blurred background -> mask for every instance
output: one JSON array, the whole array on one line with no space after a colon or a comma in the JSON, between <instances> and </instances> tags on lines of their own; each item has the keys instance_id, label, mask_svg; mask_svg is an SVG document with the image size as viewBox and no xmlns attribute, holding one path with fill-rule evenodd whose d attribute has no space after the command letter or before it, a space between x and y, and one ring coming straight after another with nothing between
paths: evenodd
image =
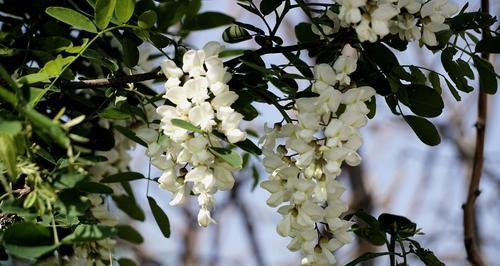
<instances>
[{"instance_id":1,"label":"blurred background","mask_svg":"<svg viewBox=\"0 0 500 266\"><path fill-rule=\"evenodd\" d=\"M448 265L467 265L463 243L462 220L462 205L465 201L474 148L477 95L460 93L463 100L459 103L444 89L445 113L439 118L433 120L441 132L442 142L438 147L429 147L420 142L405 122L391 113L382 98L377 99L377 115L362 131L365 143L361 150L363 162L359 167L345 168L340 179L348 188L343 198L349 202L352 211L362 207L376 217L381 213L386 212L405 216L416 222L425 234L417 239ZM168 239L163 238L150 212L144 223L128 221L140 230L146 241L134 251L126 248L116 251L136 260L142 265L168 265L257 266L270 265L274 266L299 265L301 256L286 249L289 239L280 237L274 229L280 218L276 211L265 204L268 193L258 186L252 191L253 176L258 173L261 181L267 176L256 159L249 164L257 166L255 174L251 169L236 174L237 182L233 191L219 193L214 214L217 224L202 229L196 223L197 205L195 197L183 208L174 208L168 205L171 195L153 185L150 192L170 217L172 236ZM481 194L476 204L480 248L487 265L500 265L498 254L500 250L500 156L500 115L500 100L498 96L489 96L489 104L484 169L480 187ZM406 52L397 54L402 64L413 64L430 68L445 73L440 66L440 55L419 48L417 44L411 44ZM262 26L260 20L237 5L235 0L204 0L202 10L225 12L242 22ZM264 123L272 124L281 120L279 113L268 105L257 105L260 114L259 118L243 126L262 134ZM285 44L293 42L295 24L309 19L297 8L284 19L279 35L285 40ZM336 253L340 266L364 252L375 250L365 243L354 242ZM224 27L209 31L193 33L185 42L193 47L200 48L209 40L222 41L221 37ZM142 148L138 147L131 152L133 159L131 166L132 170L147 173L149 164ZM150 47L143 45L141 53L144 70L154 69L158 62L144 60L155 51ZM246 48L259 48L251 40L237 45L227 45L227 49ZM146 183L136 182L134 188L139 195L146 193ZM500 1L491 1L491 14L498 15L500 10ZM284 60L278 56L265 56L267 63L280 63ZM384 257L366 265L388 265L388 259ZM479 1L470 1L470 11L479 9ZM498 57L491 57L498 74ZM158 171L152 170L152 178L160 175ZM455 1L461 8L466 1ZM421 262L410 261L411 266Z\"/></svg>"}]
</instances>

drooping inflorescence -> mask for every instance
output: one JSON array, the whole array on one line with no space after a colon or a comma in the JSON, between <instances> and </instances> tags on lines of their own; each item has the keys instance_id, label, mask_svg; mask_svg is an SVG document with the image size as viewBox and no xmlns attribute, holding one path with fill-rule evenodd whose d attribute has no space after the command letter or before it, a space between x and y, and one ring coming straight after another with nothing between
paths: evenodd
<instances>
[{"instance_id":1,"label":"drooping inflorescence","mask_svg":"<svg viewBox=\"0 0 500 266\"><path fill-rule=\"evenodd\" d=\"M261 183L262 187L272 193L267 202L272 207L279 207L278 211L282 216L282 220L277 227L277 231L281 236L293 238L287 248L293 251L300 251L303 256L302 265L333 265L336 261L333 252L353 240L349 229L352 223L339 217L347 210L347 204L340 199L345 187L336 178L341 172L341 166L343 162L351 166L359 165L361 159L357 151L363 142L358 130L367 123L369 110L365 103L376 94L372 87L356 87L351 81L349 75L356 70L357 52L347 44L333 65L322 64L315 66L315 80L311 90L319 95L297 99L295 103L297 123L277 124L272 128L267 128L263 140L264 165L269 175L269 179Z\"/></svg>"},{"instance_id":2,"label":"drooping inflorescence","mask_svg":"<svg viewBox=\"0 0 500 266\"><path fill-rule=\"evenodd\" d=\"M340 27L347 28L354 28L358 38L361 42L365 41L374 42L388 35L398 35L402 40L411 41L416 41L420 40L424 43L430 46L436 46L438 43L436 37L436 33L450 28L445 22L445 19L450 17L458 11L458 7L447 0L433 0L429 1L417 0L338 0L339 7L337 13L330 9L326 11L325 15L332 23L314 25L312 29L314 33L324 38L331 34L338 32Z\"/></svg>"},{"instance_id":3,"label":"drooping inflorescence","mask_svg":"<svg viewBox=\"0 0 500 266\"><path fill-rule=\"evenodd\" d=\"M137 134L149 144L147 154L151 159L151 163L163 171L159 179L160 187L173 193L173 198L170 204L176 206L184 203L187 197L192 193L197 196L200 209L198 216L198 222L200 226L206 226L215 222L212 218L210 213L214 206L214 194L219 190L230 190L235 182L231 172L235 167L217 157L217 149L223 147L224 142L219 138L222 134L229 143L235 143L246 139L246 133L238 129L243 116L230 107L238 97L236 93L229 90L227 83L231 78L218 55L222 48L218 43L209 42L202 50L189 50L184 54L182 69L172 60L166 60L161 64L162 70L167 78L164 98L170 102L155 109L161 121L159 130L150 127L140 129ZM176 122L186 122L195 127L191 130L178 125Z\"/></svg>"}]
</instances>

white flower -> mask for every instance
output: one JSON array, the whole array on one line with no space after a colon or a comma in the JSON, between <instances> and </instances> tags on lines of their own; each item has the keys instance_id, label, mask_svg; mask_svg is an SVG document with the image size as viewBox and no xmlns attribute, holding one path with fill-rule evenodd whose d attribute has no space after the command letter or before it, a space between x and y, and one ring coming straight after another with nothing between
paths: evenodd
<instances>
[{"instance_id":1,"label":"white flower","mask_svg":"<svg viewBox=\"0 0 500 266\"><path fill-rule=\"evenodd\" d=\"M203 65L205 58L205 52L202 50L189 50L184 54L183 59L183 63L182 70L185 72L189 73L190 78L191 77L197 77L205 74L205 70L203 66Z\"/></svg>"},{"instance_id":2,"label":"white flower","mask_svg":"<svg viewBox=\"0 0 500 266\"><path fill-rule=\"evenodd\" d=\"M398 3L398 8L401 9L405 8L404 9L411 14L415 14L420 11L421 8L424 1L425 0L399 0Z\"/></svg>"},{"instance_id":3,"label":"white flower","mask_svg":"<svg viewBox=\"0 0 500 266\"><path fill-rule=\"evenodd\" d=\"M231 91L227 91L219 94L211 101L212 107L213 105L215 109L217 109L222 106L229 106L233 104L238 98L238 96L235 92Z\"/></svg>"},{"instance_id":4,"label":"white flower","mask_svg":"<svg viewBox=\"0 0 500 266\"><path fill-rule=\"evenodd\" d=\"M344 22L348 24L352 24L357 23L361 21L361 12L360 7L362 7L366 5L366 0L339 0L338 2L341 6L339 12L339 18Z\"/></svg>"},{"instance_id":5,"label":"white flower","mask_svg":"<svg viewBox=\"0 0 500 266\"><path fill-rule=\"evenodd\" d=\"M319 81L321 81L329 85L334 85L336 82L334 69L329 65L327 64L319 64L314 67L314 71L315 79Z\"/></svg>"},{"instance_id":6,"label":"white flower","mask_svg":"<svg viewBox=\"0 0 500 266\"><path fill-rule=\"evenodd\" d=\"M366 41L373 42L377 41L378 37L376 32L370 27L370 22L367 18L363 17L360 24L355 27L356 32L359 40L362 42Z\"/></svg>"},{"instance_id":7,"label":"white flower","mask_svg":"<svg viewBox=\"0 0 500 266\"><path fill-rule=\"evenodd\" d=\"M210 57L214 56L218 56L219 53L223 51L224 47L225 46L223 46L217 42L213 41L209 41L203 48L203 49L207 58Z\"/></svg>"},{"instance_id":8,"label":"white flower","mask_svg":"<svg viewBox=\"0 0 500 266\"><path fill-rule=\"evenodd\" d=\"M371 26L374 32L381 38L389 34L389 20L398 15L399 11L395 7L390 4L382 4L377 7L370 15L371 19Z\"/></svg>"},{"instance_id":9,"label":"white flower","mask_svg":"<svg viewBox=\"0 0 500 266\"><path fill-rule=\"evenodd\" d=\"M205 66L207 67L207 71L206 75L209 82L211 84L219 82L223 82L226 73L226 69L224 68L222 60L214 56L210 57L205 60Z\"/></svg>"},{"instance_id":10,"label":"white flower","mask_svg":"<svg viewBox=\"0 0 500 266\"><path fill-rule=\"evenodd\" d=\"M170 60L171 59L167 59L160 63L162 71L167 78L167 79L174 78L179 78L184 74L182 70L179 68L177 66L174 61Z\"/></svg>"},{"instance_id":11,"label":"white flower","mask_svg":"<svg viewBox=\"0 0 500 266\"><path fill-rule=\"evenodd\" d=\"M421 39L421 32L417 25L419 19L409 14L398 15L398 21L392 22L391 27L391 33L399 35L400 39L408 41L413 41Z\"/></svg>"},{"instance_id":12,"label":"white flower","mask_svg":"<svg viewBox=\"0 0 500 266\"><path fill-rule=\"evenodd\" d=\"M191 99L192 102L196 104L200 104L204 102L209 98L208 91L208 82L206 78L202 77L195 77L197 78L187 80L182 88L185 92L186 96Z\"/></svg>"},{"instance_id":13,"label":"white flower","mask_svg":"<svg viewBox=\"0 0 500 266\"><path fill-rule=\"evenodd\" d=\"M221 190L230 190L233 186L235 181L230 171L231 169L229 165L225 164L216 164L214 168L214 175L216 183L217 188Z\"/></svg>"},{"instance_id":14,"label":"white flower","mask_svg":"<svg viewBox=\"0 0 500 266\"><path fill-rule=\"evenodd\" d=\"M216 122L213 120L215 115L211 105L207 102L203 102L203 103L199 105L194 107L189 111L189 115L188 116L191 123L196 126L200 126L201 130L211 131L212 126L216 125Z\"/></svg>"},{"instance_id":15,"label":"white flower","mask_svg":"<svg viewBox=\"0 0 500 266\"><path fill-rule=\"evenodd\" d=\"M209 210L205 208L202 207L199 211L197 218L199 226L207 227L210 224L215 223L215 222L212 218Z\"/></svg>"},{"instance_id":16,"label":"white flower","mask_svg":"<svg viewBox=\"0 0 500 266\"><path fill-rule=\"evenodd\" d=\"M456 5L451 4L446 0L434 0L426 3L422 6L421 13L423 23L422 28L422 39L424 43L430 46L435 46L438 44L436 38L435 33L441 31L449 29L448 25L444 24L446 18L450 17L459 10Z\"/></svg>"}]
</instances>

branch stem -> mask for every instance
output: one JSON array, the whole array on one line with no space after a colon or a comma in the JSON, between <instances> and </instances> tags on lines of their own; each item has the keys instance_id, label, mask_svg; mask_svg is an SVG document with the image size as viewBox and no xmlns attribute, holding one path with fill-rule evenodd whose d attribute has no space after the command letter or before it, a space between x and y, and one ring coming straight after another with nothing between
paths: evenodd
<instances>
[{"instance_id":1,"label":"branch stem","mask_svg":"<svg viewBox=\"0 0 500 266\"><path fill-rule=\"evenodd\" d=\"M478 109L476 127L476 143L472 171L466 201L463 207L464 211L463 223L464 229L464 243L467 255L467 259L473 266L483 266L484 264L479 247L476 232L476 219L475 202L480 193L479 187L483 166L484 158L485 133L487 117L487 95L484 86L486 85L480 82L479 86ZM489 13L489 0L481 0L482 12ZM485 60L489 59L489 53L482 53L481 55ZM483 38L487 37L487 31L483 28Z\"/></svg>"}]
</instances>

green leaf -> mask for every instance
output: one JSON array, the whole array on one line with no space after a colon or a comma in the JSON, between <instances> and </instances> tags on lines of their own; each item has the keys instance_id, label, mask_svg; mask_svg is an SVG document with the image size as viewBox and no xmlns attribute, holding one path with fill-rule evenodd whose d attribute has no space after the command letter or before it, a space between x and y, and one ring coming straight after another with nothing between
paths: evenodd
<instances>
[{"instance_id":1,"label":"green leaf","mask_svg":"<svg viewBox=\"0 0 500 266\"><path fill-rule=\"evenodd\" d=\"M380 228L366 227L360 227L356 225L353 225L352 228L353 231L356 235L374 245L379 246L385 245L387 240L386 238L386 234L378 229Z\"/></svg>"},{"instance_id":2,"label":"green leaf","mask_svg":"<svg viewBox=\"0 0 500 266\"><path fill-rule=\"evenodd\" d=\"M91 242L100 240L111 237L116 235L116 229L110 226L98 225L81 224L76 227L74 232L63 239L62 242L68 244L80 242Z\"/></svg>"},{"instance_id":3,"label":"green leaf","mask_svg":"<svg viewBox=\"0 0 500 266\"><path fill-rule=\"evenodd\" d=\"M468 85L463 73L461 72L460 67L458 63L453 61L453 58L457 51L457 50L451 47L448 47L442 51L441 58L442 63L444 68L448 74L450 78L456 85L458 89L464 92L470 92L474 89Z\"/></svg>"},{"instance_id":4,"label":"green leaf","mask_svg":"<svg viewBox=\"0 0 500 266\"><path fill-rule=\"evenodd\" d=\"M44 134L50 137L52 141L53 141L63 147L67 147L70 143L69 138L65 134L65 133L60 126L47 117L41 114L34 109L30 107L26 107L23 111L25 115L32 123L38 130L38 133Z\"/></svg>"},{"instance_id":5,"label":"green leaf","mask_svg":"<svg viewBox=\"0 0 500 266\"><path fill-rule=\"evenodd\" d=\"M354 260L346 264L345 266L353 266L358 264L361 262L367 261L378 257L383 256L389 255L391 254L390 252L386 252L378 253L366 252L368 253L365 253Z\"/></svg>"},{"instance_id":6,"label":"green leaf","mask_svg":"<svg viewBox=\"0 0 500 266\"><path fill-rule=\"evenodd\" d=\"M429 72L428 78L431 84L433 89L436 90L440 95L442 91L442 90L440 82L439 76L436 72L430 71L432 72Z\"/></svg>"},{"instance_id":7,"label":"green leaf","mask_svg":"<svg viewBox=\"0 0 500 266\"><path fill-rule=\"evenodd\" d=\"M128 196L124 195L121 195L117 196L113 196L113 199L118 207L120 209L133 219L141 221L145 221L145 215L143 211L137 204L134 199Z\"/></svg>"},{"instance_id":8,"label":"green leaf","mask_svg":"<svg viewBox=\"0 0 500 266\"><path fill-rule=\"evenodd\" d=\"M421 84L425 84L426 78L424 74L422 72L418 67L412 65L412 66L409 67L410 71L411 71L411 75L416 79L416 83Z\"/></svg>"},{"instance_id":9,"label":"green leaf","mask_svg":"<svg viewBox=\"0 0 500 266\"><path fill-rule=\"evenodd\" d=\"M118 225L116 226L117 232L117 236L122 239L134 244L140 244L144 242L144 239L140 233L130 225Z\"/></svg>"},{"instance_id":10,"label":"green leaf","mask_svg":"<svg viewBox=\"0 0 500 266\"><path fill-rule=\"evenodd\" d=\"M254 191L258 184L260 180L260 177L259 172L256 166L254 165L252 165L252 180L253 178L252 189L250 190Z\"/></svg>"},{"instance_id":11,"label":"green leaf","mask_svg":"<svg viewBox=\"0 0 500 266\"><path fill-rule=\"evenodd\" d=\"M161 208L157 205L156 201L152 197L148 196L148 202L151 209L153 215L160 230L164 236L164 237L169 238L171 233L170 230L170 223L168 217Z\"/></svg>"},{"instance_id":12,"label":"green leaf","mask_svg":"<svg viewBox=\"0 0 500 266\"><path fill-rule=\"evenodd\" d=\"M20 121L16 121L0 120L0 135L2 134L12 136L14 136L21 132L22 128L22 125Z\"/></svg>"},{"instance_id":13,"label":"green leaf","mask_svg":"<svg viewBox=\"0 0 500 266\"><path fill-rule=\"evenodd\" d=\"M130 118L131 117L129 113L126 113L112 106L108 106L108 107L101 111L99 114L101 117L114 120L125 120Z\"/></svg>"},{"instance_id":14,"label":"green leaf","mask_svg":"<svg viewBox=\"0 0 500 266\"><path fill-rule=\"evenodd\" d=\"M484 89L485 92L489 94L495 94L498 88L497 87L497 79L495 71L491 63L478 56L473 55L475 56L472 56L474 64L477 69L479 76L479 81L481 89Z\"/></svg>"},{"instance_id":15,"label":"green leaf","mask_svg":"<svg viewBox=\"0 0 500 266\"><path fill-rule=\"evenodd\" d=\"M139 60L139 51L135 42L128 38L123 38L121 42L122 47L123 61L127 67L131 68L132 67L136 66Z\"/></svg>"},{"instance_id":16,"label":"green leaf","mask_svg":"<svg viewBox=\"0 0 500 266\"><path fill-rule=\"evenodd\" d=\"M95 18L97 26L102 29L105 29L108 25L112 18L115 7L117 0L97 0L95 7Z\"/></svg>"},{"instance_id":17,"label":"green leaf","mask_svg":"<svg viewBox=\"0 0 500 266\"><path fill-rule=\"evenodd\" d=\"M457 61L458 66L461 71L463 75L470 79L474 79L474 74L470 66L470 64L459 58Z\"/></svg>"},{"instance_id":18,"label":"green leaf","mask_svg":"<svg viewBox=\"0 0 500 266\"><path fill-rule=\"evenodd\" d=\"M145 179L144 175L140 174L142 173L132 172L122 172L120 173L114 174L103 178L100 182L103 183L115 183L129 181L143 179Z\"/></svg>"},{"instance_id":19,"label":"green leaf","mask_svg":"<svg viewBox=\"0 0 500 266\"><path fill-rule=\"evenodd\" d=\"M319 36L313 33L311 27L313 26L309 23L302 22L297 25L296 25L294 29L296 37L299 42L304 43L310 42L319 39Z\"/></svg>"},{"instance_id":20,"label":"green leaf","mask_svg":"<svg viewBox=\"0 0 500 266\"><path fill-rule=\"evenodd\" d=\"M8 253L16 257L28 259L35 259L53 250L58 246L54 245L50 245L30 246L14 245L7 243L4 244L4 245Z\"/></svg>"},{"instance_id":21,"label":"green leaf","mask_svg":"<svg viewBox=\"0 0 500 266\"><path fill-rule=\"evenodd\" d=\"M300 73L306 77L311 78L315 77L314 76L313 71L312 73L311 69L308 64L301 60L299 55L296 55L292 53L288 52L287 52L283 54L297 69Z\"/></svg>"},{"instance_id":22,"label":"green leaf","mask_svg":"<svg viewBox=\"0 0 500 266\"><path fill-rule=\"evenodd\" d=\"M32 73L34 74L29 74L21 77L16 80L20 83L27 84L31 84L41 82L48 82L50 77L48 74L44 73Z\"/></svg>"},{"instance_id":23,"label":"green leaf","mask_svg":"<svg viewBox=\"0 0 500 266\"><path fill-rule=\"evenodd\" d=\"M141 145L145 147L147 147L148 146L146 142L140 138L136 136L136 134L128 128L116 125L114 125L113 128L128 138Z\"/></svg>"},{"instance_id":24,"label":"green leaf","mask_svg":"<svg viewBox=\"0 0 500 266\"><path fill-rule=\"evenodd\" d=\"M478 42L474 50L478 53L482 52L491 53L500 53L500 36L490 36L483 39Z\"/></svg>"},{"instance_id":25,"label":"green leaf","mask_svg":"<svg viewBox=\"0 0 500 266\"><path fill-rule=\"evenodd\" d=\"M113 194L113 189L103 184L98 183L94 182L87 182L80 184L77 188L82 191L88 193L103 194Z\"/></svg>"},{"instance_id":26,"label":"green leaf","mask_svg":"<svg viewBox=\"0 0 500 266\"><path fill-rule=\"evenodd\" d=\"M183 26L183 30L189 31L193 31L204 30L226 25L233 23L234 18L222 13L216 12L204 12L206 13L201 13L194 16L190 18L185 21Z\"/></svg>"},{"instance_id":27,"label":"green leaf","mask_svg":"<svg viewBox=\"0 0 500 266\"><path fill-rule=\"evenodd\" d=\"M417 231L417 225L405 217L391 214L383 213L378 217L378 221L380 225L380 228L390 234L398 234L401 238L405 238L410 237L415 235Z\"/></svg>"},{"instance_id":28,"label":"green leaf","mask_svg":"<svg viewBox=\"0 0 500 266\"><path fill-rule=\"evenodd\" d=\"M114 12L116 19L119 23L125 23L129 21L132 16L134 12L135 6L135 0L119 0L118 4L116 4Z\"/></svg>"},{"instance_id":29,"label":"green leaf","mask_svg":"<svg viewBox=\"0 0 500 266\"><path fill-rule=\"evenodd\" d=\"M433 146L438 145L441 141L440 136L435 126L431 122L424 118L416 116L410 115L405 115L404 117L406 121L410 126L416 134L419 139L424 143L428 145Z\"/></svg>"},{"instance_id":30,"label":"green leaf","mask_svg":"<svg viewBox=\"0 0 500 266\"><path fill-rule=\"evenodd\" d=\"M155 11L151 10L147 10L139 16L138 21L138 26L145 29L149 29L149 28L153 27L157 20L157 15Z\"/></svg>"},{"instance_id":31,"label":"green leaf","mask_svg":"<svg viewBox=\"0 0 500 266\"><path fill-rule=\"evenodd\" d=\"M78 12L68 8L60 7L48 7L45 11L46 13L56 19L72 26L79 29L97 34L97 30L92 21L82 14Z\"/></svg>"},{"instance_id":32,"label":"green leaf","mask_svg":"<svg viewBox=\"0 0 500 266\"><path fill-rule=\"evenodd\" d=\"M215 147L209 147L209 148L214 154L215 155L226 162L230 165L235 168L241 168L242 166L242 159L240 154L234 151L225 148Z\"/></svg>"},{"instance_id":33,"label":"green leaf","mask_svg":"<svg viewBox=\"0 0 500 266\"><path fill-rule=\"evenodd\" d=\"M69 64L72 63L75 58L75 56L71 56L65 57L59 54L56 58L45 63L45 64L42 69L40 69L39 73L43 73L49 76L50 78L58 76L61 72L64 67Z\"/></svg>"},{"instance_id":34,"label":"green leaf","mask_svg":"<svg viewBox=\"0 0 500 266\"><path fill-rule=\"evenodd\" d=\"M255 144L250 140L248 139L243 140L245 141L241 141L233 144L235 145L243 150L255 155L260 155L262 154L262 150Z\"/></svg>"},{"instance_id":35,"label":"green leaf","mask_svg":"<svg viewBox=\"0 0 500 266\"><path fill-rule=\"evenodd\" d=\"M46 227L39 224L28 222L20 222L12 225L7 228L3 235L3 241L10 244L17 245L26 246L30 246L47 245L52 244L52 239L51 234L49 228Z\"/></svg>"},{"instance_id":36,"label":"green leaf","mask_svg":"<svg viewBox=\"0 0 500 266\"><path fill-rule=\"evenodd\" d=\"M460 101L461 99L460 95L458 91L449 80L445 78L445 80L447 84L449 90L457 101Z\"/></svg>"},{"instance_id":37,"label":"green leaf","mask_svg":"<svg viewBox=\"0 0 500 266\"><path fill-rule=\"evenodd\" d=\"M118 264L121 266L137 266L137 265L132 259L126 258L122 258L118 259Z\"/></svg>"},{"instance_id":38,"label":"green leaf","mask_svg":"<svg viewBox=\"0 0 500 266\"><path fill-rule=\"evenodd\" d=\"M111 71L117 71L119 67L118 67L117 63L113 59L109 57L104 54L104 55L97 51L93 49L87 49L83 52L82 56L85 58L89 59L90 61L98 66L103 66L107 68Z\"/></svg>"},{"instance_id":39,"label":"green leaf","mask_svg":"<svg viewBox=\"0 0 500 266\"><path fill-rule=\"evenodd\" d=\"M247 30L240 26L236 25L231 25L233 26L228 27L223 33L222 37L225 42L230 43L236 43L252 39L252 37Z\"/></svg>"},{"instance_id":40,"label":"green leaf","mask_svg":"<svg viewBox=\"0 0 500 266\"><path fill-rule=\"evenodd\" d=\"M42 225L29 222L18 222L8 227L3 234L3 238L4 246L9 254L22 258L33 259L38 257L55 249L57 247L53 244L50 229Z\"/></svg>"},{"instance_id":41,"label":"green leaf","mask_svg":"<svg viewBox=\"0 0 500 266\"><path fill-rule=\"evenodd\" d=\"M189 122L181 119L172 119L171 122L173 126L179 127L185 129L189 131L200 133L204 133L200 128L195 126Z\"/></svg>"},{"instance_id":42,"label":"green leaf","mask_svg":"<svg viewBox=\"0 0 500 266\"><path fill-rule=\"evenodd\" d=\"M406 105L416 114L420 116L429 117L436 117L440 115L444 107L444 103L442 99L440 94L435 90L431 88L424 85L410 84L412 85L403 86L404 90L398 90L398 97L402 103ZM403 97L404 92L406 94Z\"/></svg>"},{"instance_id":43,"label":"green leaf","mask_svg":"<svg viewBox=\"0 0 500 266\"><path fill-rule=\"evenodd\" d=\"M260 7L260 11L261 11L263 15L267 15L271 13L279 7L283 2L283 0L262 0L259 7Z\"/></svg>"}]
</instances>

